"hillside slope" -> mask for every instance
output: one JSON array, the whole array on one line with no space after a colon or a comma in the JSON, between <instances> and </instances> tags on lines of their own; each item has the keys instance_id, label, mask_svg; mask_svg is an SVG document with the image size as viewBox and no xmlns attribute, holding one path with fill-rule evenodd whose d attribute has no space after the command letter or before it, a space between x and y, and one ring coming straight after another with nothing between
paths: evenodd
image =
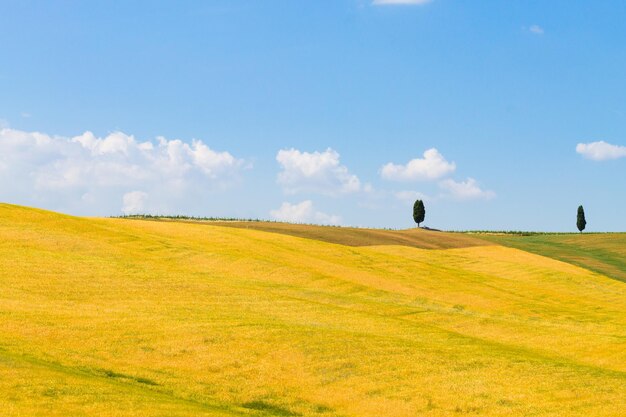
<instances>
[{"instance_id":1,"label":"hillside slope","mask_svg":"<svg viewBox=\"0 0 626 417\"><path fill-rule=\"evenodd\" d=\"M86 219L0 204L0 399L5 415L88 416L280 415L285 416L441 416L458 415L615 416L626 408L626 296L623 283L575 266L504 246L477 246L443 250L429 250L396 245L355 247L254 230L211 225L114 219Z\"/></svg>"},{"instance_id":2,"label":"hillside slope","mask_svg":"<svg viewBox=\"0 0 626 417\"><path fill-rule=\"evenodd\" d=\"M583 234L541 234L526 236L494 234L481 234L479 238L495 243L546 256L586 268L616 279L626 282L626 233L595 234L585 233Z\"/></svg>"},{"instance_id":3,"label":"hillside slope","mask_svg":"<svg viewBox=\"0 0 626 417\"><path fill-rule=\"evenodd\" d=\"M489 245L490 243L470 235L455 233L450 233L421 229L393 230L341 227L308 225L273 222L215 222L211 224L220 226L242 228L282 234L350 246L399 245L425 249L446 249Z\"/></svg>"},{"instance_id":4,"label":"hillside slope","mask_svg":"<svg viewBox=\"0 0 626 417\"><path fill-rule=\"evenodd\" d=\"M398 245L426 249L444 249L485 246L496 244L516 248L576 265L622 281L626 282L626 233L582 234L539 234L525 235L486 233L477 234L435 231L415 228L403 230L391 230L307 225L272 222L247 221L245 222L210 222L215 225L251 229L283 234L351 246Z\"/></svg>"}]
</instances>

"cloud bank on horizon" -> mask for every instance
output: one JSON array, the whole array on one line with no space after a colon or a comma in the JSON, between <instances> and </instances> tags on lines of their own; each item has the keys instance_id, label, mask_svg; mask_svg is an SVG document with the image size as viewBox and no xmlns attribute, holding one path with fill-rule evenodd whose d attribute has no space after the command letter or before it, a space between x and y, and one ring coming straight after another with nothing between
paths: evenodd
<instances>
[{"instance_id":1,"label":"cloud bank on horizon","mask_svg":"<svg viewBox=\"0 0 626 417\"><path fill-rule=\"evenodd\" d=\"M332 215L316 210L311 200L306 200L296 204L294 204L287 202L283 202L281 206L277 209L269 211L271 219L278 221L294 223L311 223L327 225L340 225L342 220L340 216L336 215Z\"/></svg>"},{"instance_id":2,"label":"cloud bank on horizon","mask_svg":"<svg viewBox=\"0 0 626 417\"><path fill-rule=\"evenodd\" d=\"M38 132L28 132L5 127L0 130L0 175L11 180L0 183L0 198L55 209L63 201L65 209L72 210L107 207L110 214L135 214L142 213L181 214L199 194L215 194L243 183L243 172L252 168L251 164L227 151L214 150L201 140L185 141L160 137L150 141L140 141L124 132L114 132L100 138L88 131L73 137L56 136ZM388 202L390 198L407 205L419 198L428 201L448 200L452 201L491 200L497 195L494 191L483 188L479 181L471 177L461 180L453 179L458 164L448 160L435 148L428 148L423 154L404 163L387 162L378 171L380 178L390 184L411 185L402 189L377 188L365 183L342 162L340 154L331 148L310 152L292 148L278 150L275 158L279 169L275 183L285 196L305 195L304 199L295 202L283 201L279 207L268 212L271 219L299 223L342 224L342 216L317 209L310 196L317 195L332 199L357 199L368 195ZM626 147L598 141L576 145L576 153L598 162L626 157ZM431 183L440 191L426 194L414 187Z\"/></svg>"},{"instance_id":3,"label":"cloud bank on horizon","mask_svg":"<svg viewBox=\"0 0 626 417\"><path fill-rule=\"evenodd\" d=\"M11 180L0 183L0 197L7 200L54 209L92 213L96 209L110 214L180 214L195 203L199 196L215 194L243 183L243 172L252 168L251 164L227 151L216 151L201 140L185 141L160 137L150 141L139 141L134 136L117 131L100 138L88 131L73 137L56 136L38 132L28 132L6 127L0 130L0 173ZM413 158L405 164L387 163L378 171L382 180L399 183L435 182L441 192L430 196L416 190L374 189L370 183L364 183L341 162L340 154L331 148L311 152L290 148L279 150L276 155L279 170L275 182L286 196L315 195L333 199L358 198L369 195L384 201L390 198L408 205L418 198L433 201L440 199L465 200L494 198L495 192L481 189L476 180L456 181L448 177L456 171L456 163L450 162L435 148L426 149L421 158ZM310 197L297 202L283 201L281 207L268 211L271 219L303 223L341 224L342 216L318 210Z\"/></svg>"},{"instance_id":4,"label":"cloud bank on horizon","mask_svg":"<svg viewBox=\"0 0 626 417\"><path fill-rule=\"evenodd\" d=\"M8 128L0 129L0 172L4 178L12 179L0 183L1 198L35 205L55 208L62 202L70 204L70 210L94 208L104 206L109 207L110 215L119 213L113 208L122 206L121 211L125 214L155 212L164 213L176 211L179 204L188 201L187 194L220 189L240 180L241 171L249 167L245 161L225 151L215 151L199 139L186 143L178 139L169 140L160 136L154 141L139 142L132 136L119 131L100 138L88 131L75 137L53 136L38 132L27 132Z\"/></svg>"}]
</instances>

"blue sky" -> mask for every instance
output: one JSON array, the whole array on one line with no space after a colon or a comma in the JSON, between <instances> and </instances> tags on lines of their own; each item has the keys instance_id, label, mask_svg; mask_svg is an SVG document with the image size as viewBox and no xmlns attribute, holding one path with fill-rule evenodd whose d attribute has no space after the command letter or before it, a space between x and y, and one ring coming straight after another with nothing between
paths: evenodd
<instances>
[{"instance_id":1,"label":"blue sky","mask_svg":"<svg viewBox=\"0 0 626 417\"><path fill-rule=\"evenodd\" d=\"M114 215L139 212L269 218L295 221L395 228L412 227L411 208L414 198L425 198L427 226L448 229L512 229L574 231L577 205L585 205L589 231L626 230L626 28L626 4L622 1L588 2L554 1L415 1L411 4L378 4L366 0L141 2L0 1L0 201L36 206L81 215Z\"/></svg>"}]
</instances>

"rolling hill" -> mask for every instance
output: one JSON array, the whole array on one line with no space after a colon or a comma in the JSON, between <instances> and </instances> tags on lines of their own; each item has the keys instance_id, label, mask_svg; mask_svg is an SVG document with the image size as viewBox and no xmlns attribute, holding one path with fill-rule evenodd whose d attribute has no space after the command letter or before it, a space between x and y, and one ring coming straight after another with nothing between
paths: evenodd
<instances>
[{"instance_id":1,"label":"rolling hill","mask_svg":"<svg viewBox=\"0 0 626 417\"><path fill-rule=\"evenodd\" d=\"M499 244L546 256L586 268L622 281L626 283L626 233L586 233L582 234L537 234L526 236L499 234L483 234L480 238Z\"/></svg>"},{"instance_id":2,"label":"rolling hill","mask_svg":"<svg viewBox=\"0 0 626 417\"><path fill-rule=\"evenodd\" d=\"M574 264L555 252L548 240L533 248L518 249L511 243L464 235L422 231L386 231L266 224L257 225L81 218L0 203L0 403L6 416L439 416L462 415L507 416L618 416L626 407L626 288L623 282ZM624 242L609 234L596 237L593 244L620 260ZM607 260L620 275L622 264ZM576 241L571 241L568 250L576 253Z\"/></svg>"}]
</instances>

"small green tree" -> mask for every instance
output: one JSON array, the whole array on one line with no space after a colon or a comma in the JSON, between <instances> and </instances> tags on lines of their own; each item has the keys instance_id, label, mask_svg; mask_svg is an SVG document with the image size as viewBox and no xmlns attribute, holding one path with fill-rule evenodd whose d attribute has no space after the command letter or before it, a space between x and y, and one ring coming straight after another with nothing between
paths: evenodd
<instances>
[{"instance_id":1,"label":"small green tree","mask_svg":"<svg viewBox=\"0 0 626 417\"><path fill-rule=\"evenodd\" d=\"M420 223L424 221L425 217L425 207L422 200L416 200L413 207L413 217L414 221L418 224L418 227L420 227Z\"/></svg>"},{"instance_id":2,"label":"small green tree","mask_svg":"<svg viewBox=\"0 0 626 417\"><path fill-rule=\"evenodd\" d=\"M586 226L586 222L584 210L582 205L581 204L578 208L577 215L577 226L578 230L582 233Z\"/></svg>"}]
</instances>

